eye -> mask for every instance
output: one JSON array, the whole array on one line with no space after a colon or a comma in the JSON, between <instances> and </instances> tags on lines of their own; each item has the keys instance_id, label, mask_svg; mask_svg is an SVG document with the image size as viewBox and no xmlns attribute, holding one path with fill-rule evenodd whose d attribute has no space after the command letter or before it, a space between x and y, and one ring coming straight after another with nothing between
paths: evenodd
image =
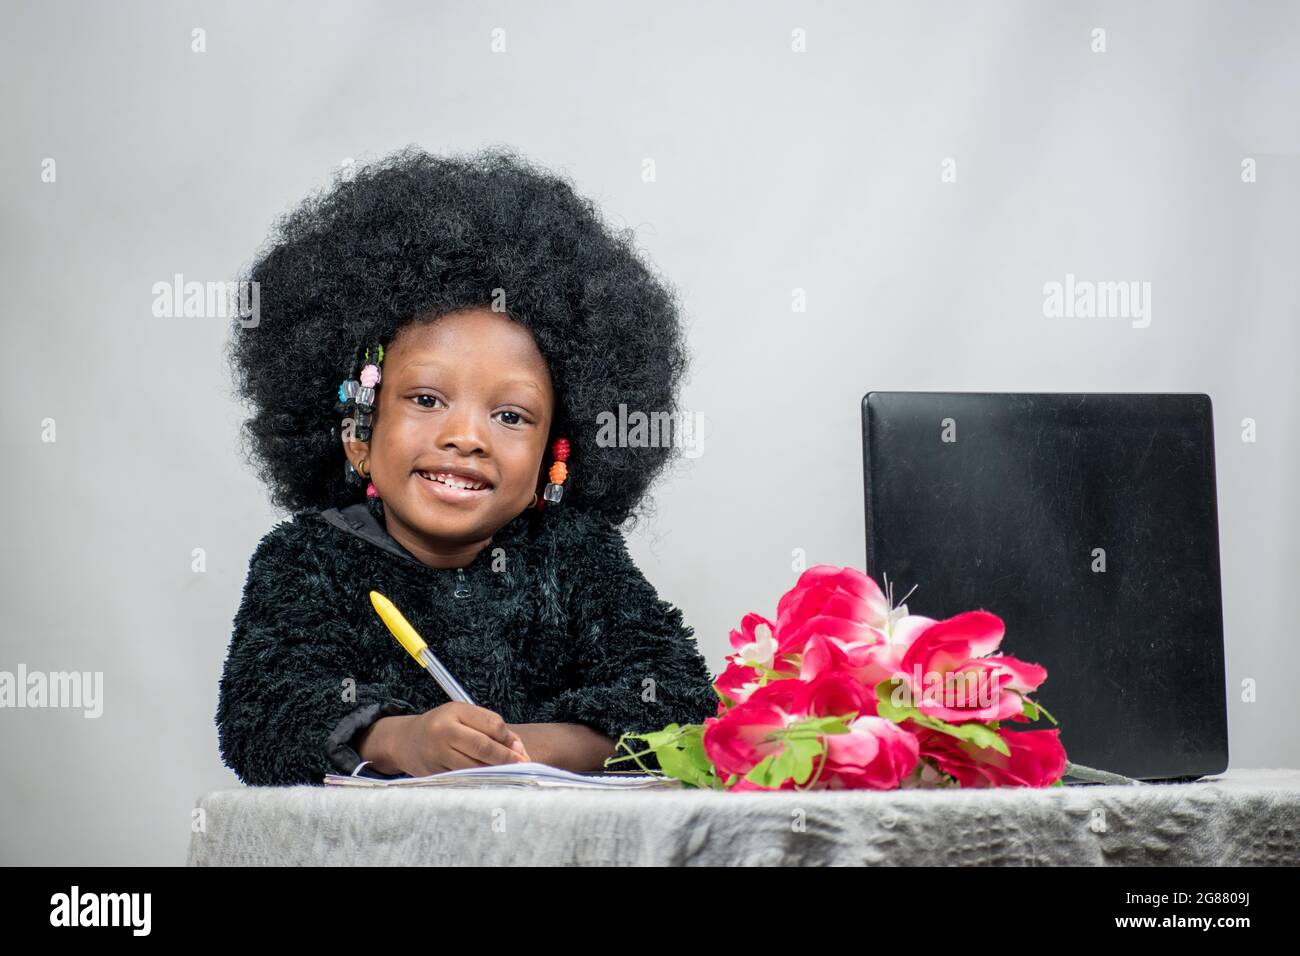
<instances>
[{"instance_id":1,"label":"eye","mask_svg":"<svg viewBox=\"0 0 1300 956\"><path fill-rule=\"evenodd\" d=\"M422 394L413 397L417 404L423 399L429 399L433 401L441 401L441 399L436 396L428 394ZM421 404L421 408L433 408L434 406L427 404Z\"/></svg>"},{"instance_id":2,"label":"eye","mask_svg":"<svg viewBox=\"0 0 1300 956\"><path fill-rule=\"evenodd\" d=\"M504 410L498 414L505 416L513 416L515 420L513 421L505 421L505 424L514 426L513 425L523 424L525 420L520 413L509 410Z\"/></svg>"}]
</instances>

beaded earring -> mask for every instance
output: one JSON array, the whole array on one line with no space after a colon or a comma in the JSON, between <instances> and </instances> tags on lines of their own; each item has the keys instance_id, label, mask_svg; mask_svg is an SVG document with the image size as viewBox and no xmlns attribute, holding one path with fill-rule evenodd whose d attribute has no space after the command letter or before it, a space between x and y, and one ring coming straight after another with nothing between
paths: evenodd
<instances>
[{"instance_id":1,"label":"beaded earring","mask_svg":"<svg viewBox=\"0 0 1300 956\"><path fill-rule=\"evenodd\" d=\"M536 508L542 508L545 502L557 503L561 500L564 490L563 486L568 476L567 463L570 453L570 443L565 437L558 437L550 448L554 459L548 473L549 482L545 488L543 496L536 501Z\"/></svg>"}]
</instances>

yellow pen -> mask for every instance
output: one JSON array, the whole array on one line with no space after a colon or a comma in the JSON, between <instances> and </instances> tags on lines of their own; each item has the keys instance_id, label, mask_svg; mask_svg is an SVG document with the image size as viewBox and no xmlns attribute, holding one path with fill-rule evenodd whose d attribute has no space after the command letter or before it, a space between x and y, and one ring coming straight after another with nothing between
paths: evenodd
<instances>
[{"instance_id":1,"label":"yellow pen","mask_svg":"<svg viewBox=\"0 0 1300 956\"><path fill-rule=\"evenodd\" d=\"M475 704L471 697L429 649L426 643L391 601L377 591L372 590L368 593L375 610L393 635L412 657L430 673L452 700Z\"/></svg>"}]
</instances>

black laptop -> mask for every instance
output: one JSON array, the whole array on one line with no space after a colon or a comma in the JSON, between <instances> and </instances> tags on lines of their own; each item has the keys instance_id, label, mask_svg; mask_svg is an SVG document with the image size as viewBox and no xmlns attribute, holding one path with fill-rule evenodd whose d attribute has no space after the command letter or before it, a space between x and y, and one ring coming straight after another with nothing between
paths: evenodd
<instances>
[{"instance_id":1,"label":"black laptop","mask_svg":"<svg viewBox=\"0 0 1300 956\"><path fill-rule=\"evenodd\" d=\"M1035 696L1059 722L1063 744L1072 763L1148 781L1186 780L1224 772L1228 763L1225 675L1211 400L1204 394L986 393L982 392L869 392L862 401L867 571L879 583L886 574L898 598L916 585L908 604L913 612L940 619L973 608L992 611L1007 623L1000 653L1045 666L1049 677ZM1014 730L1052 728L1047 718L1009 725Z\"/></svg>"}]
</instances>

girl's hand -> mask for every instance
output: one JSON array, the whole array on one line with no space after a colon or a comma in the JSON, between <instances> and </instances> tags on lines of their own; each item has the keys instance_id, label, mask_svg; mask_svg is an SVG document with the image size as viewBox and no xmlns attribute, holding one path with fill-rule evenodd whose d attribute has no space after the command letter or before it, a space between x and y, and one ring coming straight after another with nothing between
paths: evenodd
<instances>
[{"instance_id":1,"label":"girl's hand","mask_svg":"<svg viewBox=\"0 0 1300 956\"><path fill-rule=\"evenodd\" d=\"M454 701L409 718L396 741L397 761L404 771L413 776L424 776L449 770L523 762L530 759L520 737L509 728L501 716L487 708Z\"/></svg>"}]
</instances>

